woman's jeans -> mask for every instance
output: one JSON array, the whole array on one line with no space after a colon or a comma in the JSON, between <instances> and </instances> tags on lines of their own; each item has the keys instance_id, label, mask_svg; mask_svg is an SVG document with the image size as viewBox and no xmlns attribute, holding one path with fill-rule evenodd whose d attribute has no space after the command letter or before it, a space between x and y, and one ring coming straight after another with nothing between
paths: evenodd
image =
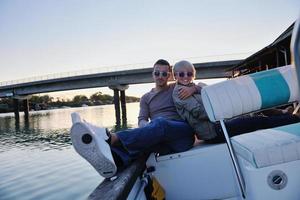
<instances>
[{"instance_id":1,"label":"woman's jeans","mask_svg":"<svg viewBox=\"0 0 300 200\"><path fill-rule=\"evenodd\" d=\"M300 122L300 118L298 116L289 114L278 114L280 115L264 116L255 116L251 117L249 116L245 117L241 117L225 121L225 126L227 130L229 137L232 137L243 133L247 133L261 129L264 129L276 127L290 124ZM217 133L217 137L214 138L206 141L208 143L218 143L225 142L225 138L220 124L216 122L215 127Z\"/></svg>"}]
</instances>

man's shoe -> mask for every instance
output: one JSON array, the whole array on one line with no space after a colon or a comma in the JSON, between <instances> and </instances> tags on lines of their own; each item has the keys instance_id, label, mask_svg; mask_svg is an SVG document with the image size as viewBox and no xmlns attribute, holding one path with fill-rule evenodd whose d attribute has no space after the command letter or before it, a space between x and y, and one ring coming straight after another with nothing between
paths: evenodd
<instances>
[{"instance_id":1,"label":"man's shoe","mask_svg":"<svg viewBox=\"0 0 300 200\"><path fill-rule=\"evenodd\" d=\"M109 138L110 133L109 133L108 129L94 125L88 122L84 121L85 125L86 123L87 125L97 136L101 136L106 142Z\"/></svg>"},{"instance_id":2,"label":"man's shoe","mask_svg":"<svg viewBox=\"0 0 300 200\"><path fill-rule=\"evenodd\" d=\"M72 113L71 114L72 124L74 124L78 122L82 122L82 120L79 114L80 113L74 112Z\"/></svg>"},{"instance_id":3,"label":"man's shoe","mask_svg":"<svg viewBox=\"0 0 300 200\"><path fill-rule=\"evenodd\" d=\"M109 139L110 135L110 133L107 128L100 127L85 121L86 120L82 120L79 114L80 113L74 112L72 114L71 112L72 123L75 124L77 122L82 122L86 124L95 134L101 136L106 142Z\"/></svg>"},{"instance_id":4,"label":"man's shoe","mask_svg":"<svg viewBox=\"0 0 300 200\"><path fill-rule=\"evenodd\" d=\"M71 129L71 140L74 147L78 154L79 154L89 162L96 170L100 175L106 178L109 178L115 175L117 171L117 168L113 159L110 147L106 141L105 141L101 135L96 135L92 129L85 123L80 121L76 121L73 125Z\"/></svg>"}]
</instances>

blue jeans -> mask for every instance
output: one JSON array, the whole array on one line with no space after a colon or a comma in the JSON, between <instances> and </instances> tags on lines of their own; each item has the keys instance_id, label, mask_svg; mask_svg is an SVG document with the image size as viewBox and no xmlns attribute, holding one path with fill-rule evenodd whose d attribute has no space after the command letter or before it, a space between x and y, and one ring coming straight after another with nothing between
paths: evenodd
<instances>
[{"instance_id":1,"label":"blue jeans","mask_svg":"<svg viewBox=\"0 0 300 200\"><path fill-rule=\"evenodd\" d=\"M113 154L117 154L121 159L124 165L127 166L143 152L169 153L173 153L185 151L189 149L193 146L194 140L194 131L186 122L182 121L170 120L162 118L157 118L152 120L148 125L142 128L129 129L124 131L117 132L116 134L121 142L122 146L113 146L111 147Z\"/></svg>"}]
</instances>

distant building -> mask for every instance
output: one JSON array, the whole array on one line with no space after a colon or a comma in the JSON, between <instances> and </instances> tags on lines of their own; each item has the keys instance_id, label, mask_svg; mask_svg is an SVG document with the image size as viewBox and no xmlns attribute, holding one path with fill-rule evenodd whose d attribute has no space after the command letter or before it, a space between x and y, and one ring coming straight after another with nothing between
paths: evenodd
<instances>
[{"instance_id":1,"label":"distant building","mask_svg":"<svg viewBox=\"0 0 300 200\"><path fill-rule=\"evenodd\" d=\"M266 47L255 53L242 61L231 69L229 70L233 71L233 77L252 73L260 71L287 65L291 64L291 58L290 45L292 33L293 31L294 23L285 31L272 43Z\"/></svg>"}]
</instances>

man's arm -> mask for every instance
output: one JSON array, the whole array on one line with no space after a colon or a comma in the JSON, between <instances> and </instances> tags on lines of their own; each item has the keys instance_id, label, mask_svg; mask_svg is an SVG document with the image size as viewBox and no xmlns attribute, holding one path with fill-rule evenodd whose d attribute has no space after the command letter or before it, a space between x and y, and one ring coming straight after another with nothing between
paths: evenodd
<instances>
[{"instance_id":1,"label":"man's arm","mask_svg":"<svg viewBox=\"0 0 300 200\"><path fill-rule=\"evenodd\" d=\"M145 126L150 122L148 121L150 116L149 110L149 107L146 100L146 96L144 94L140 100L140 109L138 119L138 125L140 128Z\"/></svg>"},{"instance_id":2,"label":"man's arm","mask_svg":"<svg viewBox=\"0 0 300 200\"><path fill-rule=\"evenodd\" d=\"M198 85L194 85L190 87L186 87L184 86L179 89L178 94L179 99L183 100L188 98L194 94L200 94L201 92L202 87L206 85L206 84L200 82Z\"/></svg>"},{"instance_id":3,"label":"man's arm","mask_svg":"<svg viewBox=\"0 0 300 200\"><path fill-rule=\"evenodd\" d=\"M149 124L149 121L144 120L140 120L138 124L139 129L140 128L144 127Z\"/></svg>"}]
</instances>

